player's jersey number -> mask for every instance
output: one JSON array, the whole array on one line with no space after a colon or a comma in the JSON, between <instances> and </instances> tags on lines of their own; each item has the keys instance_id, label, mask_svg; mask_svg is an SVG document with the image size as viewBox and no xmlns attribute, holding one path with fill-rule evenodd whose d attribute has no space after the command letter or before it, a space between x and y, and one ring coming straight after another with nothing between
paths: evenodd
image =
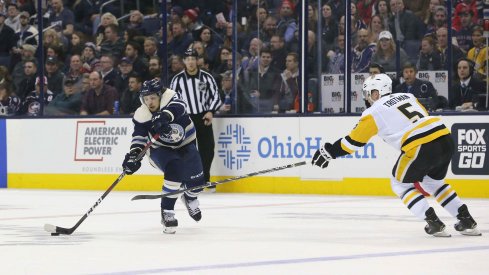
<instances>
[{"instance_id":1,"label":"player's jersey number","mask_svg":"<svg viewBox=\"0 0 489 275\"><path fill-rule=\"evenodd\" d=\"M409 103L406 103L402 105L398 107L398 108L402 114L406 116L412 123L414 123L418 120L424 117L425 116L421 113L415 110L413 106Z\"/></svg>"}]
</instances>

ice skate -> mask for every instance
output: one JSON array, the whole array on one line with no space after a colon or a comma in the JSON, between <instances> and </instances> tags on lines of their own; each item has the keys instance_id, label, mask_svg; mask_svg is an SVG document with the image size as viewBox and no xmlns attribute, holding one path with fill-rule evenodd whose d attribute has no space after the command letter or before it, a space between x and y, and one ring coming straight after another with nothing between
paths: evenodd
<instances>
[{"instance_id":1,"label":"ice skate","mask_svg":"<svg viewBox=\"0 0 489 275\"><path fill-rule=\"evenodd\" d=\"M459 221L454 225L455 230L459 232L464 235L473 236L482 236L481 232L477 229L477 224L470 214L466 205L464 203L463 205L459 207L457 217Z\"/></svg>"},{"instance_id":2,"label":"ice skate","mask_svg":"<svg viewBox=\"0 0 489 275\"><path fill-rule=\"evenodd\" d=\"M162 208L161 212L162 218L161 222L164 227L164 228L163 232L167 234L173 234L176 232L176 228L178 225L178 221L179 220L175 219L175 214L173 210L163 210Z\"/></svg>"},{"instance_id":3,"label":"ice skate","mask_svg":"<svg viewBox=\"0 0 489 275\"><path fill-rule=\"evenodd\" d=\"M425 215L426 215L425 221L428 223L425 227L425 232L430 235L432 235L436 237L451 237L450 233L445 232L445 225L437 216L433 208L431 207L426 211Z\"/></svg>"},{"instance_id":4,"label":"ice skate","mask_svg":"<svg viewBox=\"0 0 489 275\"><path fill-rule=\"evenodd\" d=\"M196 221L200 221L202 217L201 212L199 208L199 203L198 199L188 200L187 199L184 193L181 197L182 202L184 203L187 209L190 216Z\"/></svg>"}]
</instances>

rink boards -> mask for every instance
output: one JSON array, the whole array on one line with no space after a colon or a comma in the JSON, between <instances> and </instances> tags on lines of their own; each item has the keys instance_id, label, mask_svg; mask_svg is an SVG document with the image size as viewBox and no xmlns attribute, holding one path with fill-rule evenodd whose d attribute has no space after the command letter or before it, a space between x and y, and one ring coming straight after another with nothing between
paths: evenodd
<instances>
[{"instance_id":1,"label":"rink boards","mask_svg":"<svg viewBox=\"0 0 489 275\"><path fill-rule=\"evenodd\" d=\"M133 124L129 118L92 118L88 119L16 119L0 120L0 187L97 190L105 190L121 172L121 163L130 145ZM216 144L214 160L211 173L213 181L302 161L309 162L316 149L327 141L332 142L348 133L358 120L358 116L348 117L336 117L214 118L214 132ZM391 195L389 176L399 153L376 136L361 150L350 156L334 160L326 170L308 165L245 179L218 186L218 192L242 192L308 194ZM452 136L458 146L446 179L459 194L468 197L489 197L489 161L486 145L489 140L489 116L466 115L462 116L444 116L443 120L452 131ZM143 190L154 191L161 190L163 178L160 172L152 167L144 159L142 167L136 175L126 176L115 189L122 190Z\"/></svg>"}]
</instances>

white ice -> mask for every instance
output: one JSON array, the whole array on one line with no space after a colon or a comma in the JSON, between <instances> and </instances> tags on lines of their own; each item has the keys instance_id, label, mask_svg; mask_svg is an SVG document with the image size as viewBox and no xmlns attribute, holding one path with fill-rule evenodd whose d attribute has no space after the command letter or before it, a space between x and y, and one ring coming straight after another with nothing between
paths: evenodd
<instances>
[{"instance_id":1,"label":"white ice","mask_svg":"<svg viewBox=\"0 0 489 275\"><path fill-rule=\"evenodd\" d=\"M431 203L452 234L452 238L437 238L429 236L423 230L424 222L419 221L394 197L329 196L309 195L213 194L202 194L200 200L203 217L198 224L190 218L181 202L177 201L176 210L179 226L175 235L162 234L159 200L130 201L134 195L149 192L111 192L71 236L52 236L43 229L45 223L71 228L99 198L103 191L59 191L2 189L0 193L0 274L258 274L489 274L489 199L463 199L478 222L483 237L462 236L453 229L454 219L431 199Z\"/></svg>"}]
</instances>

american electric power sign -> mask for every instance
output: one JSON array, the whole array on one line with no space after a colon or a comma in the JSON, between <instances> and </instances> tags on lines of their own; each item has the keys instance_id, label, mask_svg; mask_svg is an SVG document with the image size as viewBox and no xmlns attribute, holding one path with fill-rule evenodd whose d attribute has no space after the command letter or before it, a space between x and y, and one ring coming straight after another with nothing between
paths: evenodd
<instances>
[{"instance_id":1,"label":"american electric power sign","mask_svg":"<svg viewBox=\"0 0 489 275\"><path fill-rule=\"evenodd\" d=\"M452 127L452 136L455 142L455 152L452 159L452 172L456 175L489 175L489 161L487 149L487 144L489 140L489 123L455 123Z\"/></svg>"}]
</instances>

